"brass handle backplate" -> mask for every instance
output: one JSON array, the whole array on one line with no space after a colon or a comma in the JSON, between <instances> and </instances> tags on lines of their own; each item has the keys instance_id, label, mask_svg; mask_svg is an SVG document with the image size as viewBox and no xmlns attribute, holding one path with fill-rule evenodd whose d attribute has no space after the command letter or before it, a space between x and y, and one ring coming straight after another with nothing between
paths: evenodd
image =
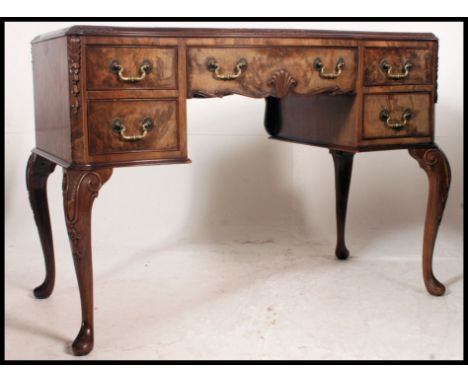
<instances>
[{"instance_id":1,"label":"brass handle backplate","mask_svg":"<svg viewBox=\"0 0 468 382\"><path fill-rule=\"evenodd\" d=\"M218 80L227 81L238 79L242 74L245 69L247 69L247 62L245 59L241 58L238 62L235 67L234 73L228 74L220 74L220 67L215 59L212 58L207 61L207 68L209 71L214 73L214 77Z\"/></svg>"},{"instance_id":2,"label":"brass handle backplate","mask_svg":"<svg viewBox=\"0 0 468 382\"><path fill-rule=\"evenodd\" d=\"M412 67L412 63L408 61L404 63L403 69L401 74L396 74L392 73L392 66L384 59L380 62L380 66L381 70L385 72L387 78L393 80L399 80L407 78Z\"/></svg>"},{"instance_id":3,"label":"brass handle backplate","mask_svg":"<svg viewBox=\"0 0 468 382\"><path fill-rule=\"evenodd\" d=\"M111 71L116 74L121 81L131 83L136 83L142 81L146 76L146 75L150 73L152 69L152 65L150 61L146 60L143 61L140 66L140 75L136 77L127 77L123 75L124 69L118 60L112 60L110 67Z\"/></svg>"},{"instance_id":4,"label":"brass handle backplate","mask_svg":"<svg viewBox=\"0 0 468 382\"><path fill-rule=\"evenodd\" d=\"M326 69L321 59L317 58L314 62L314 66L315 70L319 71L319 74L321 78L326 79L335 79L339 77L341 75L343 67L345 66L345 62L343 58L339 58L336 64L335 71L335 72L328 73L325 71Z\"/></svg>"},{"instance_id":5,"label":"brass handle backplate","mask_svg":"<svg viewBox=\"0 0 468 382\"><path fill-rule=\"evenodd\" d=\"M145 118L142 122L141 129L142 127L142 134L138 135L129 136L125 135L126 128L120 119L115 119L112 123L111 128L114 133L119 134L120 138L126 141L136 141L144 139L148 133L154 126L153 122L151 118Z\"/></svg>"},{"instance_id":6,"label":"brass handle backplate","mask_svg":"<svg viewBox=\"0 0 468 382\"><path fill-rule=\"evenodd\" d=\"M402 116L400 121L392 121L390 113L388 110L385 109L380 112L380 119L385 122L386 126L393 129L398 130L406 126L407 123L409 119L411 119L412 115L411 110L407 109L403 112Z\"/></svg>"}]
</instances>

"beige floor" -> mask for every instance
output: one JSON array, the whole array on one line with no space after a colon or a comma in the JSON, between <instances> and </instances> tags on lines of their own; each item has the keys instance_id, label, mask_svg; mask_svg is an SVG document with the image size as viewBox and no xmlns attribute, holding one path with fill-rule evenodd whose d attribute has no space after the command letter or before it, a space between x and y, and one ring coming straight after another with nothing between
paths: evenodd
<instances>
[{"instance_id":1,"label":"beige floor","mask_svg":"<svg viewBox=\"0 0 468 382\"><path fill-rule=\"evenodd\" d=\"M303 241L279 234L257 240L239 240L234 238L214 243L170 242L136 250L134 246L114 248L107 239L95 240L95 302L96 346L91 355L79 359L462 359L462 237L442 228L437 246L436 273L449 289L443 298L432 297L424 291L420 272L419 241L422 227L388 232L373 238L353 236L349 240L349 247L355 254L346 262L336 261L332 255L332 238L321 241ZM37 237L7 243L6 306L6 359L71 359L69 345L79 327L80 311L71 258L63 252L57 255L57 283L53 296L47 300L34 300L30 289L39 282L43 272L40 255L28 252L38 250Z\"/></svg>"}]
</instances>

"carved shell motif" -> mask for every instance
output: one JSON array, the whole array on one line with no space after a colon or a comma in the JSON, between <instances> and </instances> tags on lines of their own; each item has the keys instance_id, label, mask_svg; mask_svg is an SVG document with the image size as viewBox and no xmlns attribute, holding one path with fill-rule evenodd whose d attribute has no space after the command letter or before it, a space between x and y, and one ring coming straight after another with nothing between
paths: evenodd
<instances>
[{"instance_id":1,"label":"carved shell motif","mask_svg":"<svg viewBox=\"0 0 468 382\"><path fill-rule=\"evenodd\" d=\"M273 74L273 75L269 82L269 85L274 87L274 95L279 98L282 98L288 95L291 90L291 88L297 86L297 81L292 77L290 73L282 69Z\"/></svg>"}]
</instances>

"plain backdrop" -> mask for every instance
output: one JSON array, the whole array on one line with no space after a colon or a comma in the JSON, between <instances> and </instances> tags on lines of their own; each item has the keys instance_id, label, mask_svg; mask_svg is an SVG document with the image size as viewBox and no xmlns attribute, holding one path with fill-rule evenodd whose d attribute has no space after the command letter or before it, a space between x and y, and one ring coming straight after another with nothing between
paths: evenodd
<instances>
[{"instance_id":1,"label":"plain backdrop","mask_svg":"<svg viewBox=\"0 0 468 382\"><path fill-rule=\"evenodd\" d=\"M115 169L110 181L103 187L93 209L93 242L96 273L112 262L114 253L127 253L126 264L135 261L133 254L198 243L226 243L235 242L266 243L276 240L292 243L323 243L333 257L335 241L335 210L333 166L332 158L326 149L269 140L263 127L264 101L235 96L222 99L188 100L188 151L193 163L189 165L154 166ZM359 249L375 247L375 256L395 249L409 257L420 258L428 186L426 175L406 150L389 151L359 154L355 156L347 219L347 242L353 256L359 256ZM36 269L37 279L24 281L33 288L43 278L43 263L36 229L28 201L25 183L25 168L30 151L34 146L34 113L30 42L36 35L67 27L72 23L10 23L6 25L5 84L6 121L5 125L6 158L5 171L6 273L16 277L21 274L18 253L22 256L21 266ZM463 25L459 23L306 22L208 23L193 22L185 23L108 23L100 22L93 24L123 26L151 26L289 28L412 32L433 32L440 40L438 79L439 100L436 106L436 141L446 154L452 167L452 185L436 248L435 261L446 256L459 256L461 265L463 233ZM64 222L61 191L62 171L58 166L48 182L49 202L57 258L58 284L65 282L61 275L72 273L71 258ZM120 264L106 271L117 272L125 265ZM74 280L67 281L68 285L76 285Z\"/></svg>"}]
</instances>

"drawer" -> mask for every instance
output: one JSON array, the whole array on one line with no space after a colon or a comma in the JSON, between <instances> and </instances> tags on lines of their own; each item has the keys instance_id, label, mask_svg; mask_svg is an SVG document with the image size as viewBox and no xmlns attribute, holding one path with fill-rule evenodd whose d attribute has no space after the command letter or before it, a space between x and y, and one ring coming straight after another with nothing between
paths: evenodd
<instances>
[{"instance_id":1,"label":"drawer","mask_svg":"<svg viewBox=\"0 0 468 382\"><path fill-rule=\"evenodd\" d=\"M112 154L154 152L156 157L166 157L168 153L179 150L178 114L177 100L93 100L88 103L88 130L89 154L93 156Z\"/></svg>"},{"instance_id":2,"label":"drawer","mask_svg":"<svg viewBox=\"0 0 468 382\"><path fill-rule=\"evenodd\" d=\"M356 48L319 48L285 47L260 48L256 47L240 48L218 48L194 47L188 49L188 97L204 96L211 97L238 94L258 98L264 98L268 96L284 97L291 91L297 94L314 94L330 92L341 93L347 93L355 91L356 67Z\"/></svg>"},{"instance_id":3,"label":"drawer","mask_svg":"<svg viewBox=\"0 0 468 382\"><path fill-rule=\"evenodd\" d=\"M409 85L426 84L432 84L433 80L433 69L434 61L431 49L403 48L366 48L364 61L365 69L365 85L369 86L374 85L392 85L405 84Z\"/></svg>"},{"instance_id":4,"label":"drawer","mask_svg":"<svg viewBox=\"0 0 468 382\"><path fill-rule=\"evenodd\" d=\"M363 138L368 139L418 137L427 137L431 136L432 128L432 122L431 93L408 94L396 93L385 95L365 95L364 102Z\"/></svg>"},{"instance_id":5,"label":"drawer","mask_svg":"<svg viewBox=\"0 0 468 382\"><path fill-rule=\"evenodd\" d=\"M150 46L128 47L104 46L87 46L86 54L87 80L87 86L88 90L108 90L131 89L177 89L177 47L158 47Z\"/></svg>"}]
</instances>

